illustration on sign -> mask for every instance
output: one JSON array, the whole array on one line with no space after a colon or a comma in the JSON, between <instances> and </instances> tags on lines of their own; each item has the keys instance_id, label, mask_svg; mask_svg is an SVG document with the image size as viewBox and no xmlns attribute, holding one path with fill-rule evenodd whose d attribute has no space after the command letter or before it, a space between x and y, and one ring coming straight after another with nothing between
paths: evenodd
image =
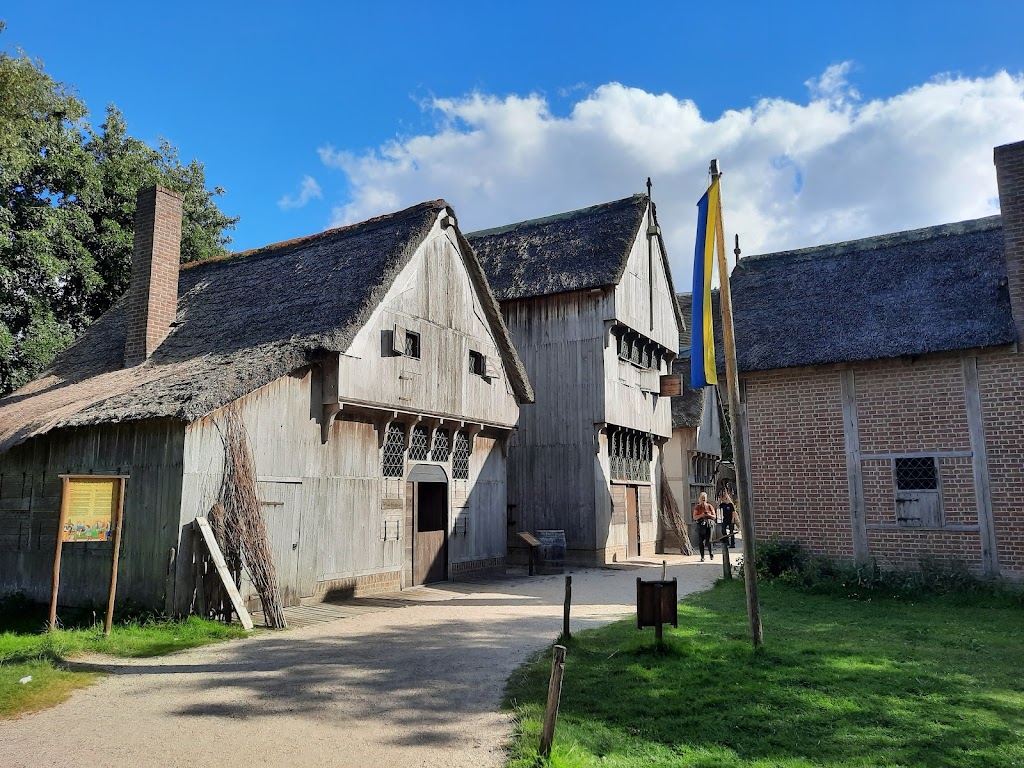
<instances>
[{"instance_id":1,"label":"illustration on sign","mask_svg":"<svg viewBox=\"0 0 1024 768\"><path fill-rule=\"evenodd\" d=\"M69 480L67 517L62 532L62 540L66 542L87 541L107 541L111 536L112 519L116 509L118 484L119 480L112 478L75 478Z\"/></svg>"}]
</instances>

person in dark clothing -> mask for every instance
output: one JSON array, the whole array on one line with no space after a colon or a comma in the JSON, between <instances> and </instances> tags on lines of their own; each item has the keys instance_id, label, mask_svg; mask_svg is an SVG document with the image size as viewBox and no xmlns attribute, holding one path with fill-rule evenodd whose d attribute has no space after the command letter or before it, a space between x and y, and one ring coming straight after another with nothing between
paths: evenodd
<instances>
[{"instance_id":1,"label":"person in dark clothing","mask_svg":"<svg viewBox=\"0 0 1024 768\"><path fill-rule=\"evenodd\" d=\"M699 496L698 504L693 507L693 518L697 525L699 546L702 563L705 559L704 554L706 545L710 559L714 558L711 538L716 520L715 509L707 500L707 494L703 491Z\"/></svg>"},{"instance_id":2,"label":"person in dark clothing","mask_svg":"<svg viewBox=\"0 0 1024 768\"><path fill-rule=\"evenodd\" d=\"M719 508L722 519L722 536L729 536L729 548L736 548L735 534L736 530L735 521L735 506L731 496L728 491L724 491L720 499Z\"/></svg>"}]
</instances>

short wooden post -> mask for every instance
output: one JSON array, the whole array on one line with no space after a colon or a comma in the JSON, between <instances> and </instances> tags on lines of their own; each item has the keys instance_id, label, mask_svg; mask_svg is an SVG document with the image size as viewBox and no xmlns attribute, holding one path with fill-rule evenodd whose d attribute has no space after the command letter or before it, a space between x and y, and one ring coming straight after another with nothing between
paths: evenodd
<instances>
[{"instance_id":1,"label":"short wooden post","mask_svg":"<svg viewBox=\"0 0 1024 768\"><path fill-rule=\"evenodd\" d=\"M49 616L49 631L53 632L56 628L56 612L60 572L60 565L62 550L64 527L68 514L69 492L69 481L67 477L61 477L62 483L62 492L60 514L56 534L56 545L52 579L51 602Z\"/></svg>"},{"instance_id":2,"label":"short wooden post","mask_svg":"<svg viewBox=\"0 0 1024 768\"><path fill-rule=\"evenodd\" d=\"M535 575L535 547L531 545L529 546L528 563L528 575L532 577Z\"/></svg>"},{"instance_id":3,"label":"short wooden post","mask_svg":"<svg viewBox=\"0 0 1024 768\"><path fill-rule=\"evenodd\" d=\"M722 553L723 575L723 579L731 579L732 577L730 556L729 537L727 533L721 540L722 546Z\"/></svg>"},{"instance_id":4,"label":"short wooden post","mask_svg":"<svg viewBox=\"0 0 1024 768\"><path fill-rule=\"evenodd\" d=\"M667 561L663 559L662 568L662 573L661 580L666 582L667 578Z\"/></svg>"},{"instance_id":5,"label":"short wooden post","mask_svg":"<svg viewBox=\"0 0 1024 768\"><path fill-rule=\"evenodd\" d=\"M125 485L125 481L122 477L118 482L118 499L114 522L114 528L112 570L104 628L104 637L109 636L111 630L117 582L119 554L122 532L123 508Z\"/></svg>"},{"instance_id":6,"label":"short wooden post","mask_svg":"<svg viewBox=\"0 0 1024 768\"><path fill-rule=\"evenodd\" d=\"M550 756L554 736L558 713L566 653L566 648L561 645L555 645L553 649L553 658L547 699L541 737L539 753L545 759Z\"/></svg>"},{"instance_id":7,"label":"short wooden post","mask_svg":"<svg viewBox=\"0 0 1024 768\"><path fill-rule=\"evenodd\" d=\"M571 600L571 587L572 579L571 575L565 575L565 594L564 603L563 626L563 640L570 640L570 622Z\"/></svg>"}]
</instances>

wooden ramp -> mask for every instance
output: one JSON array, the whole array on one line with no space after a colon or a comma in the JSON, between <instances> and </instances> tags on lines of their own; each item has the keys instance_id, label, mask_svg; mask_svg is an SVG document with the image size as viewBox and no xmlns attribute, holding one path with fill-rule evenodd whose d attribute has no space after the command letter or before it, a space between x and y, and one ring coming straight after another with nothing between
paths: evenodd
<instances>
[{"instance_id":1,"label":"wooden ramp","mask_svg":"<svg viewBox=\"0 0 1024 768\"><path fill-rule=\"evenodd\" d=\"M305 602L301 605L286 607L284 611L288 627L300 627L352 618L364 615L431 602L444 602L465 595L488 591L513 577L492 577L483 580L453 582L408 588L401 591L363 597L355 597L327 602ZM265 626L263 611L253 611L251 615L256 627Z\"/></svg>"}]
</instances>

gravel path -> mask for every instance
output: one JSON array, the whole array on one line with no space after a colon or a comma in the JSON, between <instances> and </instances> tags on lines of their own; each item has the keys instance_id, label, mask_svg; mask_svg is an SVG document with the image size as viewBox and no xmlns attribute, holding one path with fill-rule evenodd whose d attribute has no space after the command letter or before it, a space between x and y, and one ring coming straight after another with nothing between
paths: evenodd
<instances>
[{"instance_id":1,"label":"gravel path","mask_svg":"<svg viewBox=\"0 0 1024 768\"><path fill-rule=\"evenodd\" d=\"M58 707L12 721L0 721L0 765L7 766L284 766L502 766L510 725L508 716L499 712L505 678L532 652L552 641L561 628L564 577L545 576L480 583L478 589L446 592L443 584L434 588L440 599L277 633L263 632L254 637L144 660L88 659L115 672ZM642 568L630 564L611 569L573 569L573 629L597 626L635 612L635 577L659 578L661 566ZM719 562L699 563L693 557L669 556L669 577L678 577L680 595L709 588L721 572Z\"/></svg>"}]
</instances>

